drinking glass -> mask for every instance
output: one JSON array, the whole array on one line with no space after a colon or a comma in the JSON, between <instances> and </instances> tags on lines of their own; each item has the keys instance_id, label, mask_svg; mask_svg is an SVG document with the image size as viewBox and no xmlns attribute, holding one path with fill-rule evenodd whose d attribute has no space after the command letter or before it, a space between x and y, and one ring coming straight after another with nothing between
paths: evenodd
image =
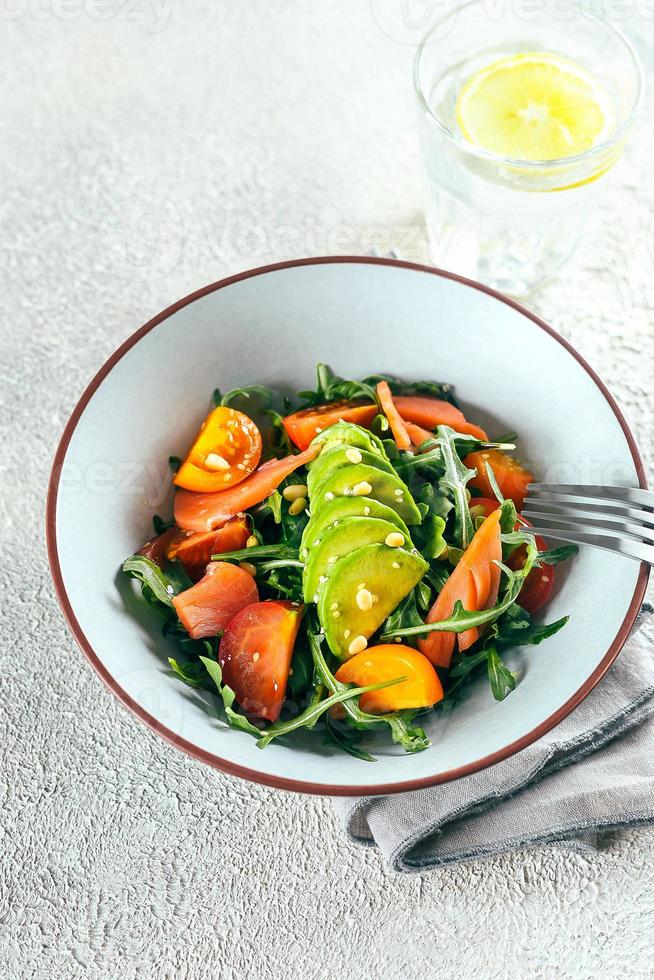
<instances>
[{"instance_id":1,"label":"drinking glass","mask_svg":"<svg viewBox=\"0 0 654 980\"><path fill-rule=\"evenodd\" d=\"M427 183L427 226L431 259L438 266L470 277L518 297L557 273L572 257L585 223L612 166L619 157L642 99L644 84L642 66L630 42L612 24L565 0L546 0L536 8L485 0L472 0L437 21L420 44L415 58L414 79L418 101L419 129ZM603 141L576 156L540 161L506 157L469 142L457 126L455 108L458 94L467 79L496 60L526 52L556 54L581 66L597 81L612 104L614 125Z\"/></svg>"}]
</instances>

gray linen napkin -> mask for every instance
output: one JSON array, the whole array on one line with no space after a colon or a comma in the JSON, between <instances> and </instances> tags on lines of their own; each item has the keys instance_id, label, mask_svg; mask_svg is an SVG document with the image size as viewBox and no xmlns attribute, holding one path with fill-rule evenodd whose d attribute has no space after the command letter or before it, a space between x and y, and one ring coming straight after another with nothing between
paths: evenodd
<instances>
[{"instance_id":1,"label":"gray linen napkin","mask_svg":"<svg viewBox=\"0 0 654 980\"><path fill-rule=\"evenodd\" d=\"M477 774L425 790L383 797L333 799L333 805L353 841L370 846L378 846L391 868L400 872L417 872L536 845L556 845L579 851L594 849L602 832L654 823L654 622L652 606L644 605L628 643L602 681L566 719L541 739L512 757Z\"/></svg>"}]
</instances>

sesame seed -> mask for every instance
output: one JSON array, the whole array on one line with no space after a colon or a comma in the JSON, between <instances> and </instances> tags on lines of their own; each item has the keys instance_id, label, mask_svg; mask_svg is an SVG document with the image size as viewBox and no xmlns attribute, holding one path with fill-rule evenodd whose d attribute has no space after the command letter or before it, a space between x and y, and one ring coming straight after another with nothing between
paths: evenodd
<instances>
[{"instance_id":1,"label":"sesame seed","mask_svg":"<svg viewBox=\"0 0 654 980\"><path fill-rule=\"evenodd\" d=\"M274 691L277 691L279 686L277 681L274 681L273 683L273 687Z\"/></svg>"},{"instance_id":2,"label":"sesame seed","mask_svg":"<svg viewBox=\"0 0 654 980\"><path fill-rule=\"evenodd\" d=\"M542 578L542 582L545 583L549 582L550 580L548 576L543 576Z\"/></svg>"},{"instance_id":3,"label":"sesame seed","mask_svg":"<svg viewBox=\"0 0 654 980\"><path fill-rule=\"evenodd\" d=\"M308 495L308 487L304 484L297 484L293 485L290 485L284 488L282 495L284 499L290 502L294 501L300 498L306 498Z\"/></svg>"},{"instance_id":4,"label":"sesame seed","mask_svg":"<svg viewBox=\"0 0 654 980\"><path fill-rule=\"evenodd\" d=\"M482 453L482 459L488 460L490 457L489 453Z\"/></svg>"},{"instance_id":5,"label":"sesame seed","mask_svg":"<svg viewBox=\"0 0 654 980\"><path fill-rule=\"evenodd\" d=\"M318 602L319 598L318 593L315 593L313 597L313 602L316 603Z\"/></svg>"},{"instance_id":6,"label":"sesame seed","mask_svg":"<svg viewBox=\"0 0 654 980\"><path fill-rule=\"evenodd\" d=\"M171 595L175 594L174 593L174 589L172 585L167 585L166 588L167 593Z\"/></svg>"},{"instance_id":7,"label":"sesame seed","mask_svg":"<svg viewBox=\"0 0 654 980\"><path fill-rule=\"evenodd\" d=\"M229 474L225 474L223 478L224 483L225 482L228 482L230 479L231 478Z\"/></svg>"},{"instance_id":8,"label":"sesame seed","mask_svg":"<svg viewBox=\"0 0 654 980\"><path fill-rule=\"evenodd\" d=\"M395 569L399 569L400 568L400 564L399 563L394 561L391 566Z\"/></svg>"},{"instance_id":9,"label":"sesame seed","mask_svg":"<svg viewBox=\"0 0 654 980\"><path fill-rule=\"evenodd\" d=\"M369 506L365 506L363 512L365 516L366 516L370 515L371 511L371 509Z\"/></svg>"},{"instance_id":10,"label":"sesame seed","mask_svg":"<svg viewBox=\"0 0 654 980\"><path fill-rule=\"evenodd\" d=\"M254 652L252 656L252 660L256 663L260 658L260 653L258 652Z\"/></svg>"},{"instance_id":11,"label":"sesame seed","mask_svg":"<svg viewBox=\"0 0 654 980\"><path fill-rule=\"evenodd\" d=\"M367 611L371 609L373 604L373 597L371 592L367 589L361 587L356 594L356 605L363 611Z\"/></svg>"},{"instance_id":12,"label":"sesame seed","mask_svg":"<svg viewBox=\"0 0 654 980\"><path fill-rule=\"evenodd\" d=\"M365 636L359 635L350 642L348 649L348 653L352 656L362 652L367 648L367 640Z\"/></svg>"},{"instance_id":13,"label":"sesame seed","mask_svg":"<svg viewBox=\"0 0 654 980\"><path fill-rule=\"evenodd\" d=\"M335 609L332 613L333 618L338 619L336 618L340 618L341 614L340 611L336 610Z\"/></svg>"},{"instance_id":14,"label":"sesame seed","mask_svg":"<svg viewBox=\"0 0 654 980\"><path fill-rule=\"evenodd\" d=\"M225 470L230 468L230 462L220 455L212 452L205 457L205 467L211 470Z\"/></svg>"},{"instance_id":15,"label":"sesame seed","mask_svg":"<svg viewBox=\"0 0 654 980\"><path fill-rule=\"evenodd\" d=\"M339 603L337 602L333 602L330 607L331 610L333 611L338 609Z\"/></svg>"},{"instance_id":16,"label":"sesame seed","mask_svg":"<svg viewBox=\"0 0 654 980\"><path fill-rule=\"evenodd\" d=\"M238 564L242 570L253 576L256 576L256 566L248 562L242 562Z\"/></svg>"},{"instance_id":17,"label":"sesame seed","mask_svg":"<svg viewBox=\"0 0 654 980\"><path fill-rule=\"evenodd\" d=\"M343 634L345 639L348 639L351 633L350 629L346 629Z\"/></svg>"},{"instance_id":18,"label":"sesame seed","mask_svg":"<svg viewBox=\"0 0 654 980\"><path fill-rule=\"evenodd\" d=\"M338 526L340 522L337 520L333 522L332 527L334 527L334 528Z\"/></svg>"},{"instance_id":19,"label":"sesame seed","mask_svg":"<svg viewBox=\"0 0 654 980\"><path fill-rule=\"evenodd\" d=\"M366 481L362 481L354 486L351 491L353 495L358 496L365 496L369 495L372 491L372 485Z\"/></svg>"},{"instance_id":20,"label":"sesame seed","mask_svg":"<svg viewBox=\"0 0 654 980\"><path fill-rule=\"evenodd\" d=\"M324 583L327 579L328 578L324 575L320 575L318 580L320 584Z\"/></svg>"},{"instance_id":21,"label":"sesame seed","mask_svg":"<svg viewBox=\"0 0 654 980\"><path fill-rule=\"evenodd\" d=\"M330 491L328 491L325 495L325 499L326 501L330 501L334 499L334 493Z\"/></svg>"},{"instance_id":22,"label":"sesame seed","mask_svg":"<svg viewBox=\"0 0 654 980\"><path fill-rule=\"evenodd\" d=\"M336 556L330 556L327 563L330 566L334 564L337 560Z\"/></svg>"},{"instance_id":23,"label":"sesame seed","mask_svg":"<svg viewBox=\"0 0 654 980\"><path fill-rule=\"evenodd\" d=\"M396 488L394 492L396 496L403 496L403 489L399 488Z\"/></svg>"},{"instance_id":24,"label":"sesame seed","mask_svg":"<svg viewBox=\"0 0 654 980\"><path fill-rule=\"evenodd\" d=\"M236 467L237 469L241 470L245 470L246 468L245 464L243 463L238 463Z\"/></svg>"},{"instance_id":25,"label":"sesame seed","mask_svg":"<svg viewBox=\"0 0 654 980\"><path fill-rule=\"evenodd\" d=\"M351 447L346 450L345 455L349 462L353 464L360 464L363 458L362 454L356 447Z\"/></svg>"},{"instance_id":26,"label":"sesame seed","mask_svg":"<svg viewBox=\"0 0 654 980\"><path fill-rule=\"evenodd\" d=\"M403 534L399 532L392 532L387 535L385 539L385 543L388 547L395 548L401 547L405 544L405 539Z\"/></svg>"},{"instance_id":27,"label":"sesame seed","mask_svg":"<svg viewBox=\"0 0 654 980\"><path fill-rule=\"evenodd\" d=\"M395 640L396 643L400 643L402 642L402 638L400 637L396 637Z\"/></svg>"},{"instance_id":28,"label":"sesame seed","mask_svg":"<svg viewBox=\"0 0 654 980\"><path fill-rule=\"evenodd\" d=\"M322 427L316 426L315 429L316 434L318 434L322 432L323 431Z\"/></svg>"}]
</instances>

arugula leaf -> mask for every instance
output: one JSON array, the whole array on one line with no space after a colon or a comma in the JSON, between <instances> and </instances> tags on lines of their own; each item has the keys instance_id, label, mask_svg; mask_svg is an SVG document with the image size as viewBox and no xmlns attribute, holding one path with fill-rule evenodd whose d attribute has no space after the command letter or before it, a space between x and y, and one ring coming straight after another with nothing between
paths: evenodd
<instances>
[{"instance_id":1,"label":"arugula leaf","mask_svg":"<svg viewBox=\"0 0 654 980\"><path fill-rule=\"evenodd\" d=\"M578 553L578 546L573 544L568 544L552 549L543 552L539 552L538 557L538 563L544 563L550 565L555 565L568 559Z\"/></svg>"},{"instance_id":2,"label":"arugula leaf","mask_svg":"<svg viewBox=\"0 0 654 980\"><path fill-rule=\"evenodd\" d=\"M233 710L232 706L235 700L235 693L229 686L222 684L222 671L219 663L207 657L201 656L200 658L217 689L222 700L228 724L232 727L253 735L259 738L261 734L261 730L255 726L243 715Z\"/></svg>"},{"instance_id":3,"label":"arugula leaf","mask_svg":"<svg viewBox=\"0 0 654 980\"><path fill-rule=\"evenodd\" d=\"M366 381L359 382L346 380L338 376L325 364L319 363L317 367L317 375L316 390L300 391L297 395L305 401L303 408L334 401L363 398L369 401L377 402L377 396L374 386Z\"/></svg>"},{"instance_id":4,"label":"arugula leaf","mask_svg":"<svg viewBox=\"0 0 654 980\"><path fill-rule=\"evenodd\" d=\"M498 701L502 701L509 693L515 689L516 683L516 677L503 662L496 649L492 647L487 650L487 667L489 680L493 697Z\"/></svg>"},{"instance_id":5,"label":"arugula leaf","mask_svg":"<svg viewBox=\"0 0 654 980\"><path fill-rule=\"evenodd\" d=\"M282 517L282 496L278 490L274 490L272 494L268 497L264 503L270 508L273 519L276 524L280 524Z\"/></svg>"},{"instance_id":6,"label":"arugula leaf","mask_svg":"<svg viewBox=\"0 0 654 980\"><path fill-rule=\"evenodd\" d=\"M454 502L455 514L455 539L463 550L467 547L474 533L467 500L466 486L470 479L475 475L475 471L467 468L458 456L455 446L457 435L450 426L438 426L436 431L445 466L445 472L439 482L439 489L450 493Z\"/></svg>"},{"instance_id":7,"label":"arugula leaf","mask_svg":"<svg viewBox=\"0 0 654 980\"><path fill-rule=\"evenodd\" d=\"M454 393L454 386L450 384L430 381L423 381L405 382L393 376L379 374L367 377L363 381L374 387L380 381L387 381L393 395L421 395L447 401L459 408Z\"/></svg>"},{"instance_id":8,"label":"arugula leaf","mask_svg":"<svg viewBox=\"0 0 654 980\"><path fill-rule=\"evenodd\" d=\"M417 601L416 590L412 589L387 618L383 626L384 633L406 628L410 627L423 626L423 621L417 609Z\"/></svg>"},{"instance_id":9,"label":"arugula leaf","mask_svg":"<svg viewBox=\"0 0 654 980\"><path fill-rule=\"evenodd\" d=\"M323 700L312 704L297 716L287 721L277 722L268 728L256 744L260 748L264 748L275 738L303 727L313 727L317 719L336 704L347 702L363 694L382 689L405 681L407 677L399 677L364 686L356 687L341 685L339 690Z\"/></svg>"},{"instance_id":10,"label":"arugula leaf","mask_svg":"<svg viewBox=\"0 0 654 980\"><path fill-rule=\"evenodd\" d=\"M354 732L337 727L328 713L326 716L326 732L324 740L325 744L335 744L343 751L362 761L369 762L376 762L375 757L359 748L357 744L358 740Z\"/></svg>"},{"instance_id":11,"label":"arugula leaf","mask_svg":"<svg viewBox=\"0 0 654 980\"><path fill-rule=\"evenodd\" d=\"M150 559L141 555L134 555L124 561L122 568L126 574L142 582L160 603L172 607L172 597L177 594L167 575Z\"/></svg>"},{"instance_id":12,"label":"arugula leaf","mask_svg":"<svg viewBox=\"0 0 654 980\"><path fill-rule=\"evenodd\" d=\"M168 661L175 674L187 685L194 688L202 688L213 692L213 684L211 683L209 675L204 665L196 661L181 662L173 658L168 658Z\"/></svg>"},{"instance_id":13,"label":"arugula leaf","mask_svg":"<svg viewBox=\"0 0 654 980\"><path fill-rule=\"evenodd\" d=\"M446 525L445 519L430 513L423 520L422 524L415 529L414 536L419 551L428 561L441 557L448 547L444 536Z\"/></svg>"},{"instance_id":14,"label":"arugula leaf","mask_svg":"<svg viewBox=\"0 0 654 980\"><path fill-rule=\"evenodd\" d=\"M168 584L172 586L175 595L192 587L193 583L180 560L173 560L166 563L165 574L168 580Z\"/></svg>"},{"instance_id":15,"label":"arugula leaf","mask_svg":"<svg viewBox=\"0 0 654 980\"><path fill-rule=\"evenodd\" d=\"M570 617L566 616L550 624L533 624L531 616L524 608L520 606L518 600L494 625L492 635L492 643L500 650L516 646L536 645L555 634L566 625Z\"/></svg>"},{"instance_id":16,"label":"arugula leaf","mask_svg":"<svg viewBox=\"0 0 654 980\"><path fill-rule=\"evenodd\" d=\"M500 489L494 472L490 464L486 461L485 466L488 480L492 490L497 500L501 503L503 503L505 499Z\"/></svg>"},{"instance_id":17,"label":"arugula leaf","mask_svg":"<svg viewBox=\"0 0 654 980\"><path fill-rule=\"evenodd\" d=\"M273 398L273 394L271 390L264 385L254 384L233 389L221 397L219 404L224 407L231 407L233 402L243 399L247 400L252 399L256 402L259 410L264 412L272 406Z\"/></svg>"}]
</instances>

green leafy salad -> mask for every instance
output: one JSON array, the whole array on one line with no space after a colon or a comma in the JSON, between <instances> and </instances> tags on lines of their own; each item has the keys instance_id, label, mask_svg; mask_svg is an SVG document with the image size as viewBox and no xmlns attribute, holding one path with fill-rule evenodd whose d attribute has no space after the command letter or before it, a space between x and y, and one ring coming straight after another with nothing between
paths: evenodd
<instances>
[{"instance_id":1,"label":"green leafy salad","mask_svg":"<svg viewBox=\"0 0 654 980\"><path fill-rule=\"evenodd\" d=\"M508 649L540 643L566 625L567 617L545 626L533 620L553 592L556 564L575 553L573 545L550 550L519 515L532 474L513 457L515 434L495 440L460 411L451 384L412 382L379 375L348 382L319 364L315 390L299 392L299 408L258 384L214 395L214 405L184 458L170 456L175 495L173 520L154 517L155 536L123 564L124 573L140 582L143 599L162 617L164 633L178 642L178 653L169 659L170 669L184 684L212 692L224 721L255 738L260 748L304 729L363 761L375 761L364 746L368 731L384 733L410 753L431 745L420 721L430 712L454 705L471 679L486 675L491 696L501 702L516 686L516 677L503 660Z\"/></svg>"}]
</instances>

